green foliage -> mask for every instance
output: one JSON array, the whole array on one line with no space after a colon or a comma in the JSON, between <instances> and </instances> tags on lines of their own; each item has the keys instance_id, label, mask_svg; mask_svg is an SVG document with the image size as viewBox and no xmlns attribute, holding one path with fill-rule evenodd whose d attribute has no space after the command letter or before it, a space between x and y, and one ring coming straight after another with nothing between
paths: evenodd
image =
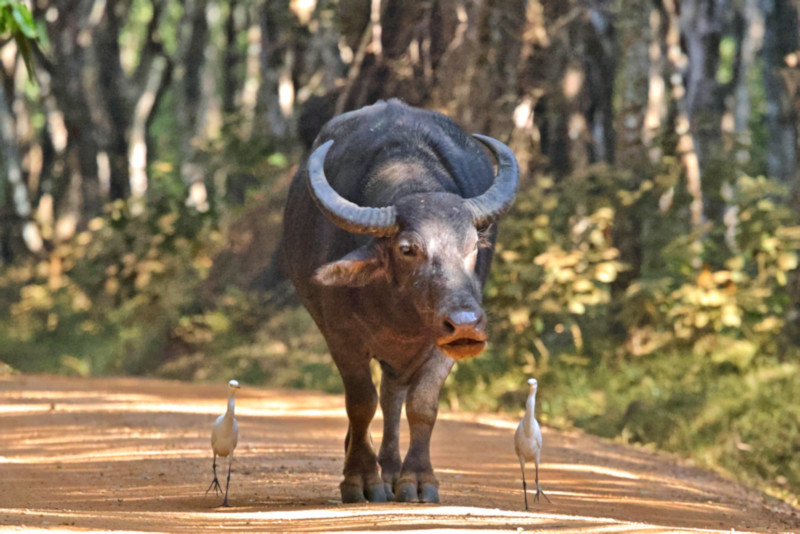
<instances>
[{"instance_id":1,"label":"green foliage","mask_svg":"<svg viewBox=\"0 0 800 534\"><path fill-rule=\"evenodd\" d=\"M491 284L487 289L487 295L491 300L495 323L500 330L509 334L504 340L511 351L538 354L546 360L551 350L546 348L547 343L557 350L567 345L583 350L583 330L602 320L611 297L610 286L626 267L620 260L619 250L610 245L614 219L614 209L604 198L581 205L573 204L572 200L591 197L585 194L597 186L597 182L610 179L603 168L597 168L598 173L579 177L555 186L549 179L542 179L518 198L514 217L504 222ZM508 354L512 359L519 360L520 354ZM567 189L573 191L569 196L562 193Z\"/></svg>"},{"instance_id":2,"label":"green foliage","mask_svg":"<svg viewBox=\"0 0 800 534\"><path fill-rule=\"evenodd\" d=\"M0 0L0 37L10 34L14 39L16 43L20 54L24 61L31 81L33 81L33 71L31 46L31 42L36 40L39 36L39 31L36 23L30 11L26 5L16 0Z\"/></svg>"},{"instance_id":3,"label":"green foliage","mask_svg":"<svg viewBox=\"0 0 800 534\"><path fill-rule=\"evenodd\" d=\"M35 22L31 13L25 4L11 0L0 0L0 34L12 33L19 32L31 39L35 39L37 35Z\"/></svg>"},{"instance_id":4,"label":"green foliage","mask_svg":"<svg viewBox=\"0 0 800 534\"><path fill-rule=\"evenodd\" d=\"M769 179L743 176L733 183L724 220L710 221L700 228L691 228L682 214L689 200L672 194L673 187L681 187L680 169L667 160L638 186L625 175L597 167L555 183L544 178L520 195L511 216L503 224L492 279L486 293L493 324L493 344L486 356L458 364L445 398L458 398L468 407L520 409L522 396L506 393L521 390L526 376L539 376L543 420L556 425L575 424L597 434L648 444L692 456L705 465L720 468L785 497L800 487L800 477L792 459L799 454L798 416L800 352L789 328L799 312L790 301L787 284L797 268L800 233L797 215L789 210L785 189ZM628 283L618 285L619 278L633 274ZM637 222L623 231L618 222Z\"/></svg>"},{"instance_id":5,"label":"green foliage","mask_svg":"<svg viewBox=\"0 0 800 534\"><path fill-rule=\"evenodd\" d=\"M651 273L646 271L639 280L629 286L622 302L621 317L628 327L628 351L635 355L649 354L660 347L711 355L737 366L747 365L757 353L777 353L776 344L787 319L792 313L786 288L789 273L797 268L800 245L800 226L788 226L797 222L794 214L774 201L784 192L764 178L753 179L745 176L738 180L729 210L739 215L730 228L708 228L704 234L681 236L670 243L661 253L672 258L666 269ZM708 261L693 267L701 258L692 253L693 248L707 252ZM728 235L728 243L723 245L713 236ZM681 258L681 251L690 252Z\"/></svg>"},{"instance_id":6,"label":"green foliage","mask_svg":"<svg viewBox=\"0 0 800 534\"><path fill-rule=\"evenodd\" d=\"M341 382L320 335L307 313L296 303L284 307L284 298L228 288L220 295L213 294L211 275L214 257L227 245L222 239L228 223L253 200L252 188L270 186L278 178L284 181L292 157L275 150L273 141L261 138L249 142L237 137L233 123L222 141L206 146L197 159L215 179L209 186L210 208L202 213L186 205L186 188L169 159L175 159L169 142L160 146L159 157L150 167L150 185L146 201L117 201L107 206L104 216L90 220L86 229L42 258L0 270L0 298L9 305L0 311L0 360L24 372L58 372L85 375L116 373L140 373L199 380L235 377L250 383L265 383L287 387L302 387L341 392ZM168 120L154 123L155 135L167 137L175 125Z\"/></svg>"},{"instance_id":7,"label":"green foliage","mask_svg":"<svg viewBox=\"0 0 800 534\"><path fill-rule=\"evenodd\" d=\"M652 357L637 359L633 362L604 361L588 368L566 363L555 366L539 380L543 391L540 400L543 419L553 425L571 422L593 433L611 438L620 437L625 442L652 445L693 458L701 465L717 469L791 500L800 479L795 459L800 452L797 421L800 416L800 364L769 361L740 372L716 364L703 355L661 351Z\"/></svg>"},{"instance_id":8,"label":"green foliage","mask_svg":"<svg viewBox=\"0 0 800 534\"><path fill-rule=\"evenodd\" d=\"M239 378L249 383L270 384L275 387L306 388L338 393L342 391L341 381L329 356L323 339L307 312L296 303L288 306L277 296L251 296L236 290L230 290L219 301L218 307L213 310L183 316L172 333L172 344L181 346L180 354L158 368L158 375L175 378L199 380Z\"/></svg>"},{"instance_id":9,"label":"green foliage","mask_svg":"<svg viewBox=\"0 0 800 534\"><path fill-rule=\"evenodd\" d=\"M210 256L220 238L208 217L186 207L178 195L154 198L146 210L121 201L108 205L106 216L91 220L88 228L70 241L59 245L46 259L9 269L0 279L0 288L11 304L0 316L0 331L6 341L0 349L0 358L15 367L30 371L69 371L81 374L146 371L159 363L154 357L163 349L169 331L178 320L183 308L193 302L194 291L211 266Z\"/></svg>"}]
</instances>

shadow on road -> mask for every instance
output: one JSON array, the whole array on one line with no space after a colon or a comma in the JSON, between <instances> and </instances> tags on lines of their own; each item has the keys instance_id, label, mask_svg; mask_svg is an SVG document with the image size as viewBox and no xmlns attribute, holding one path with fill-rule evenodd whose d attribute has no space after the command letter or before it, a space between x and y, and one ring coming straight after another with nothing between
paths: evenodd
<instances>
[{"instance_id":1,"label":"shadow on road","mask_svg":"<svg viewBox=\"0 0 800 534\"><path fill-rule=\"evenodd\" d=\"M229 498L233 508L217 508L219 497L203 494L211 478L210 424L224 409L225 387L139 379L82 379L46 376L0 377L0 527L67 528L139 531L193 532L225 528L240 531L349 531L451 529L458 530L535 530L569 532L650 532L686 529L773 531L800 530L798 511L708 472L679 463L675 458L615 444L578 433L546 429L541 482L554 504L541 503L524 513L521 479L512 439L516 422L501 417L443 413L434 433L432 453L444 506L391 504L379 505L341 505L338 492L347 424L342 398L305 392L267 391L243 387L237 402L240 436Z\"/></svg>"}]
</instances>

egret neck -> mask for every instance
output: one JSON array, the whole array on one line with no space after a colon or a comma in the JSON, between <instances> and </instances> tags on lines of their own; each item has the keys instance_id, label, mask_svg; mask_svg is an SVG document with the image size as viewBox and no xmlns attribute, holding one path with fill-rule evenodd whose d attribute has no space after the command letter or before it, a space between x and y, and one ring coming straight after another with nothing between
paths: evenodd
<instances>
[{"instance_id":1,"label":"egret neck","mask_svg":"<svg viewBox=\"0 0 800 534\"><path fill-rule=\"evenodd\" d=\"M525 435L530 436L532 432L532 426L535 419L535 414L536 394L537 390L535 387L531 387L526 403L526 411L523 424Z\"/></svg>"}]
</instances>

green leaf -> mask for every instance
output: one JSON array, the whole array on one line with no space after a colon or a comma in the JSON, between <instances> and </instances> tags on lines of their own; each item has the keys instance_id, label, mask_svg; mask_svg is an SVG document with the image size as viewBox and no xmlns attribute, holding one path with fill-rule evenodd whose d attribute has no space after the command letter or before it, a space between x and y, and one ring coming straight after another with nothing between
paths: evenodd
<instances>
[{"instance_id":1,"label":"green leaf","mask_svg":"<svg viewBox=\"0 0 800 534\"><path fill-rule=\"evenodd\" d=\"M277 152L272 154L267 158L267 162L271 165L281 168L284 168L288 166L288 160L284 154Z\"/></svg>"},{"instance_id":2,"label":"green leaf","mask_svg":"<svg viewBox=\"0 0 800 534\"><path fill-rule=\"evenodd\" d=\"M0 37L4 34L9 30L10 26L9 22L11 19L7 9L0 3ZM1 3L4 0L0 0Z\"/></svg>"},{"instance_id":3,"label":"green leaf","mask_svg":"<svg viewBox=\"0 0 800 534\"><path fill-rule=\"evenodd\" d=\"M35 83L34 72L31 56L30 40L18 31L14 32L14 33L14 38L18 47L20 55L21 55L25 64L28 75L30 81Z\"/></svg>"},{"instance_id":4,"label":"green leaf","mask_svg":"<svg viewBox=\"0 0 800 534\"><path fill-rule=\"evenodd\" d=\"M16 21L19 29L24 35L32 39L36 39L37 35L35 22L31 13L25 4L14 4L12 7L14 20Z\"/></svg>"}]
</instances>

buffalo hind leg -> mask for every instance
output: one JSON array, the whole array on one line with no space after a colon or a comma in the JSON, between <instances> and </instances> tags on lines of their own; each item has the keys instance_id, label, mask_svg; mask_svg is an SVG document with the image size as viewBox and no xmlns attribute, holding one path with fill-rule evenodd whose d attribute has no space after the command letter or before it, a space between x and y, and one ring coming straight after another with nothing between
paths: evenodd
<instances>
[{"instance_id":1,"label":"buffalo hind leg","mask_svg":"<svg viewBox=\"0 0 800 534\"><path fill-rule=\"evenodd\" d=\"M395 500L403 502L439 503L438 482L434 475L430 457L430 440L438 412L439 392L453 365L454 361L435 349L435 353L417 370L411 380L406 400L406 409L410 432L410 446L404 461L400 475L396 484Z\"/></svg>"},{"instance_id":2,"label":"buffalo hind leg","mask_svg":"<svg viewBox=\"0 0 800 534\"><path fill-rule=\"evenodd\" d=\"M369 426L374 416L378 402L377 393L374 386L367 361L364 365L350 365L344 370L340 365L340 371L344 383L346 407L349 424L345 447L344 479L340 485L342 501L346 503L361 502L386 502L387 498L378 467L376 455L369 432Z\"/></svg>"},{"instance_id":3,"label":"buffalo hind leg","mask_svg":"<svg viewBox=\"0 0 800 534\"><path fill-rule=\"evenodd\" d=\"M380 397L380 403L383 416L383 435L378 459L386 493L388 499L395 499L394 488L402 468L402 462L399 449L399 432L402 407L406 394L407 386L400 384L390 371L384 369L382 375Z\"/></svg>"}]
</instances>

